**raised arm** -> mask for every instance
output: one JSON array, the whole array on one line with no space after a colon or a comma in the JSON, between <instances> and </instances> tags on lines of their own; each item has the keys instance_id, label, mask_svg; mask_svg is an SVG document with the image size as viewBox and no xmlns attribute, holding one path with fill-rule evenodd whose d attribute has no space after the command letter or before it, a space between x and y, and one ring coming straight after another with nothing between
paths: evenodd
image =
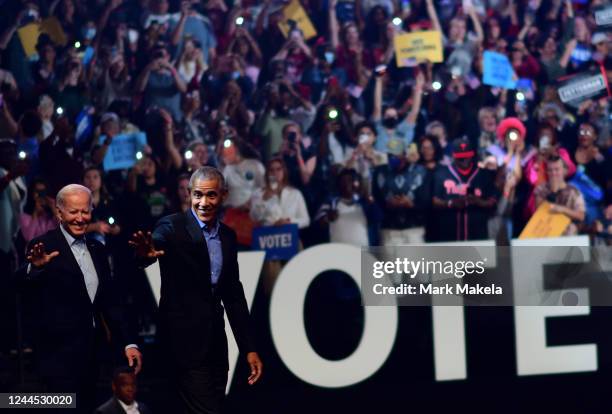
<instances>
[{"instance_id":1,"label":"raised arm","mask_svg":"<svg viewBox=\"0 0 612 414\"><path fill-rule=\"evenodd\" d=\"M382 116L382 96L383 82L382 77L377 75L375 79L374 98L374 103L373 108L372 119L375 123L380 120Z\"/></svg>"},{"instance_id":2,"label":"raised arm","mask_svg":"<svg viewBox=\"0 0 612 414\"><path fill-rule=\"evenodd\" d=\"M442 35L443 33L442 26L441 26L433 0L426 0L427 14L428 12L429 17L432 22L433 29L440 32Z\"/></svg>"},{"instance_id":3,"label":"raised arm","mask_svg":"<svg viewBox=\"0 0 612 414\"><path fill-rule=\"evenodd\" d=\"M328 20L330 37L331 45L334 51L336 50L339 45L339 27L336 14L336 8L337 0L329 0Z\"/></svg>"},{"instance_id":4,"label":"raised arm","mask_svg":"<svg viewBox=\"0 0 612 414\"><path fill-rule=\"evenodd\" d=\"M478 42L481 43L484 41L484 32L481 25L480 20L476 12L475 8L472 6L467 8L467 12L471 20L475 30Z\"/></svg>"},{"instance_id":5,"label":"raised arm","mask_svg":"<svg viewBox=\"0 0 612 414\"><path fill-rule=\"evenodd\" d=\"M417 76L412 95L412 106L410 110L406 116L406 122L411 125L415 125L417 120L418 115L421 107L422 102L423 90L425 82L425 78L424 73L420 72Z\"/></svg>"}]
</instances>

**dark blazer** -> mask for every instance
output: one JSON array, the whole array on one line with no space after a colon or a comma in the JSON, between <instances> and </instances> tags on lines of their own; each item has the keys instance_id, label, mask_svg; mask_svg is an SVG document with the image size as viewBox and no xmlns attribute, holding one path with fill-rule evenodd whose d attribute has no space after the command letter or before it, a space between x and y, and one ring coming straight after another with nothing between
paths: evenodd
<instances>
[{"instance_id":1,"label":"dark blazer","mask_svg":"<svg viewBox=\"0 0 612 414\"><path fill-rule=\"evenodd\" d=\"M126 412L120 404L116 397L112 397L102 405L96 409L95 414L126 414ZM138 401L138 409L141 414L151 414L151 411L142 403Z\"/></svg>"},{"instance_id":2,"label":"dark blazer","mask_svg":"<svg viewBox=\"0 0 612 414\"><path fill-rule=\"evenodd\" d=\"M32 317L31 325L40 365L41 374L45 377L69 377L73 378L88 377L93 374L88 372L96 363L96 355L101 345L108 344L108 339L121 348L136 341L135 335L130 332L120 301L121 295L117 294L115 284L111 278L108 257L103 244L93 240L88 240L87 245L98 276L99 282L93 304L88 295L83 275L65 237L58 227L31 241L27 251L34 243L43 242L47 253L58 250L60 254L40 270L33 269L27 274L27 264L18 270L17 275L32 308Z\"/></svg>"},{"instance_id":3,"label":"dark blazer","mask_svg":"<svg viewBox=\"0 0 612 414\"><path fill-rule=\"evenodd\" d=\"M163 217L157 224L153 236L156 248L164 250L165 254L159 258L161 274L161 294L159 307L160 319L159 339L168 354L169 362L180 368L186 368L213 363L228 366L227 339L224 330L223 306L224 306L240 351L245 354L254 350L252 338L249 326L249 313L242 285L239 279L236 233L221 222L219 230L223 257L221 274L214 292L212 287L210 261L206 243L199 224L190 209L186 212Z\"/></svg>"}]
</instances>

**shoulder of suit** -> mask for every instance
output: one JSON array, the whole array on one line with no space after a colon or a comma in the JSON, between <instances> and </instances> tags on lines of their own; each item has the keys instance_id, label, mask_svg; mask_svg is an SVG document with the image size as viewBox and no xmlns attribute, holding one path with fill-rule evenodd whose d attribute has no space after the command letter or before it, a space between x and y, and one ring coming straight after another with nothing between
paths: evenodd
<instances>
[{"instance_id":1,"label":"shoulder of suit","mask_svg":"<svg viewBox=\"0 0 612 414\"><path fill-rule=\"evenodd\" d=\"M58 226L57 228L48 231L44 234L36 237L29 242L29 245L33 245L41 242L47 245L56 243L60 237L64 237L60 230Z\"/></svg>"},{"instance_id":2,"label":"shoulder of suit","mask_svg":"<svg viewBox=\"0 0 612 414\"><path fill-rule=\"evenodd\" d=\"M111 398L97 408L95 412L97 414L101 414L114 413L117 411L113 409L116 407L116 401L115 397L111 397Z\"/></svg>"},{"instance_id":3,"label":"shoulder of suit","mask_svg":"<svg viewBox=\"0 0 612 414\"><path fill-rule=\"evenodd\" d=\"M222 222L220 222L220 231L224 232L230 235L232 238L236 239L237 237L236 232L230 227L224 223Z\"/></svg>"},{"instance_id":4,"label":"shoulder of suit","mask_svg":"<svg viewBox=\"0 0 612 414\"><path fill-rule=\"evenodd\" d=\"M156 227L162 225L167 224L171 224L173 225L180 222L181 220L184 221L186 217L184 213L173 213L175 214L168 215L161 218L160 218L156 224Z\"/></svg>"}]
</instances>

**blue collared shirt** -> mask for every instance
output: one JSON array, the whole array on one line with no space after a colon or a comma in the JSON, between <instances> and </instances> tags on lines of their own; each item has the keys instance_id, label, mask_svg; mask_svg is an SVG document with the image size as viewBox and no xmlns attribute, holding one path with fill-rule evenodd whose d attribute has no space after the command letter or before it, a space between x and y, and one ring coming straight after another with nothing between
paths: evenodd
<instances>
[{"instance_id":1,"label":"blue collared shirt","mask_svg":"<svg viewBox=\"0 0 612 414\"><path fill-rule=\"evenodd\" d=\"M219 279L222 268L223 257L222 253L221 240L219 234L220 225L218 219L211 228L197 217L196 213L191 208L191 212L202 230L203 235L206 241L210 261L211 271L211 282L214 287Z\"/></svg>"}]
</instances>

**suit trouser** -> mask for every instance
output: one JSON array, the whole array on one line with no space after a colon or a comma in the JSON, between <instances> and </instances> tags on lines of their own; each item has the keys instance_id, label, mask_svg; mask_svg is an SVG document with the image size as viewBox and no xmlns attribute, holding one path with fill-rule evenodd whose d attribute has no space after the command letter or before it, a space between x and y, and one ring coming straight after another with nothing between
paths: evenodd
<instances>
[{"instance_id":1,"label":"suit trouser","mask_svg":"<svg viewBox=\"0 0 612 414\"><path fill-rule=\"evenodd\" d=\"M175 373L174 380L183 408L183 412L187 414L216 414L223 413L223 404L225 396L225 392L228 376L228 369L227 365L220 364L186 369Z\"/></svg>"}]
</instances>

